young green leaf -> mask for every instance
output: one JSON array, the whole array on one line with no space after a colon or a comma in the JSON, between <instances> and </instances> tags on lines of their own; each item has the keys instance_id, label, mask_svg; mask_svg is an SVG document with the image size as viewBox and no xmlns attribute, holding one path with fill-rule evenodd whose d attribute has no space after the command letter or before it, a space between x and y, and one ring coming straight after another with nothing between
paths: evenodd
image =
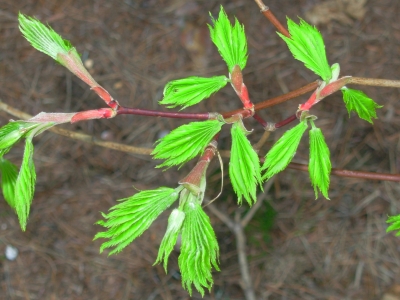
<instances>
[{"instance_id":1,"label":"young green leaf","mask_svg":"<svg viewBox=\"0 0 400 300\"><path fill-rule=\"evenodd\" d=\"M163 105L167 105L168 108L172 108L178 106L182 106L182 109L196 104L209 97L214 93L224 87L227 83L229 79L225 76L215 76L210 78L198 77L190 77L182 79L172 81L167 84L164 89L164 97L159 103Z\"/></svg>"},{"instance_id":2,"label":"young green leaf","mask_svg":"<svg viewBox=\"0 0 400 300\"><path fill-rule=\"evenodd\" d=\"M69 41L65 40L50 27L43 24L38 20L34 18L19 13L19 26L20 30L24 36L33 47L39 51L44 53L57 60L57 54L67 54L70 50L75 51L75 50Z\"/></svg>"},{"instance_id":3,"label":"young green leaf","mask_svg":"<svg viewBox=\"0 0 400 300\"><path fill-rule=\"evenodd\" d=\"M100 253L107 248L115 247L108 255L118 253L146 230L160 214L177 200L181 187L174 189L165 187L161 187L154 190L142 191L128 198L118 200L122 203L113 206L108 214L101 213L106 220L101 220L96 223L108 229L108 231L97 233L93 239L104 238L109 239L109 241L103 243L100 249Z\"/></svg>"},{"instance_id":4,"label":"young green leaf","mask_svg":"<svg viewBox=\"0 0 400 300\"><path fill-rule=\"evenodd\" d=\"M317 29L301 19L299 24L297 24L289 18L287 18L288 27L291 37L289 38L279 33L278 34L286 43L294 58L304 63L306 67L314 72L321 77L324 81L328 83L332 76L331 73L332 72L326 57L325 47L322 35Z\"/></svg>"},{"instance_id":5,"label":"young green leaf","mask_svg":"<svg viewBox=\"0 0 400 300\"><path fill-rule=\"evenodd\" d=\"M260 164L258 156L251 145L246 136L246 131L241 121L233 124L231 129L232 141L231 154L229 166L229 174L233 188L238 198L238 202L240 205L242 201L242 197L244 197L250 206L256 201L256 194L257 184L261 185L262 181Z\"/></svg>"},{"instance_id":6,"label":"young green leaf","mask_svg":"<svg viewBox=\"0 0 400 300\"><path fill-rule=\"evenodd\" d=\"M4 198L9 205L14 209L15 209L15 203L14 199L15 195L15 188L18 175L18 170L16 166L9 161L1 157L0 160L1 183L1 186Z\"/></svg>"},{"instance_id":7,"label":"young green leaf","mask_svg":"<svg viewBox=\"0 0 400 300\"><path fill-rule=\"evenodd\" d=\"M11 147L27 134L27 132L33 129L39 125L36 123L31 123L23 121L12 121L0 128L0 149L8 149Z\"/></svg>"},{"instance_id":8,"label":"young green leaf","mask_svg":"<svg viewBox=\"0 0 400 300\"><path fill-rule=\"evenodd\" d=\"M308 127L307 121L303 121L291 129L285 132L283 136L276 142L267 154L265 158L265 161L262 167L262 170L267 170L263 177L263 180L269 179L274 175L285 169L292 159L295 154L300 141L302 136Z\"/></svg>"},{"instance_id":9,"label":"young green leaf","mask_svg":"<svg viewBox=\"0 0 400 300\"><path fill-rule=\"evenodd\" d=\"M395 231L397 231L395 235L398 236L400 236L400 215L396 215L398 216L389 216L386 222L387 223L389 224L392 223L386 230L386 232Z\"/></svg>"},{"instance_id":10,"label":"young green leaf","mask_svg":"<svg viewBox=\"0 0 400 300\"><path fill-rule=\"evenodd\" d=\"M183 286L192 296L192 284L204 297L204 288L211 289L213 282L211 271L213 267L219 271L218 263L219 249L218 243L209 218L202 209L199 203L193 202L188 202L184 207L185 219L182 228L181 241L182 239L181 251L178 262L181 273Z\"/></svg>"},{"instance_id":11,"label":"young green leaf","mask_svg":"<svg viewBox=\"0 0 400 300\"><path fill-rule=\"evenodd\" d=\"M343 99L345 103L347 109L350 117L351 111L355 111L358 114L359 118L363 119L372 124L373 123L372 118L377 119L376 109L383 107L370 98L360 90L350 89L346 87L341 89L343 94Z\"/></svg>"},{"instance_id":12,"label":"young green leaf","mask_svg":"<svg viewBox=\"0 0 400 300\"><path fill-rule=\"evenodd\" d=\"M26 138L25 148L22 162L20 170L16 181L15 188L15 198L14 196L15 209L19 219L20 225L23 231L26 231L26 226L35 189L36 178L35 165L34 167L33 157L34 147L32 141L33 136L29 136L31 137Z\"/></svg>"},{"instance_id":13,"label":"young green leaf","mask_svg":"<svg viewBox=\"0 0 400 300\"><path fill-rule=\"evenodd\" d=\"M168 222L168 226L166 232L160 245L157 258L155 264L163 262L164 269L167 273L167 268L168 260L169 256L173 249L173 248L177 241L178 236L181 230L182 225L185 218L185 213L180 209L174 209L171 213Z\"/></svg>"},{"instance_id":14,"label":"young green leaf","mask_svg":"<svg viewBox=\"0 0 400 300\"><path fill-rule=\"evenodd\" d=\"M313 186L316 198L318 198L318 189L326 199L329 199L328 192L330 180L329 176L331 171L330 152L327 146L323 135L321 130L315 126L313 121L311 120L312 128L309 132L310 144L310 150L309 171L311 182Z\"/></svg>"},{"instance_id":15,"label":"young green leaf","mask_svg":"<svg viewBox=\"0 0 400 300\"><path fill-rule=\"evenodd\" d=\"M157 145L152 153L155 159L166 159L163 163L157 166L158 168L167 166L168 167L176 165L181 165L202 153L207 145L216 134L220 131L222 126L224 123L217 120L206 120L208 121L194 122L178 127L163 138L157 141Z\"/></svg>"},{"instance_id":16,"label":"young green leaf","mask_svg":"<svg viewBox=\"0 0 400 300\"><path fill-rule=\"evenodd\" d=\"M242 71L245 67L247 62L247 43L243 24L242 26L235 17L235 24L236 25L232 26L222 6L221 6L219 14L217 21L211 16L212 21L214 26L208 25L210 31L210 35L213 42L217 47L220 54L225 61L227 65L230 73L235 65L239 65L239 66Z\"/></svg>"}]
</instances>

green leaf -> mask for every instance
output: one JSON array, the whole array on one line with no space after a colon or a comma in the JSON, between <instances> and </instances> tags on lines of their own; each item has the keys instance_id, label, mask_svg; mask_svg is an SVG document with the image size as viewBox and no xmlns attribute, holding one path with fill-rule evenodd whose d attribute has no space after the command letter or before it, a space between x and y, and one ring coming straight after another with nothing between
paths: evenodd
<instances>
[{"instance_id":1,"label":"green leaf","mask_svg":"<svg viewBox=\"0 0 400 300\"><path fill-rule=\"evenodd\" d=\"M31 123L23 121L12 121L0 128L0 149L8 149L14 145L16 143L23 137L31 130L38 126L38 124L36 123Z\"/></svg>"},{"instance_id":2,"label":"green leaf","mask_svg":"<svg viewBox=\"0 0 400 300\"><path fill-rule=\"evenodd\" d=\"M61 53L64 54L68 54L69 51L75 51L75 50L69 41L65 40L58 34L49 26L46 26L36 19L19 13L19 28L23 35L33 47L39 51L45 53L57 61L57 55Z\"/></svg>"},{"instance_id":3,"label":"green leaf","mask_svg":"<svg viewBox=\"0 0 400 300\"><path fill-rule=\"evenodd\" d=\"M386 230L386 232L395 231L397 231L395 235L398 236L400 236L400 215L396 215L398 216L389 216L386 222L387 223L389 224L392 223Z\"/></svg>"},{"instance_id":4,"label":"green leaf","mask_svg":"<svg viewBox=\"0 0 400 300\"><path fill-rule=\"evenodd\" d=\"M208 121L194 122L178 127L163 138L157 141L157 145L152 153L155 159L165 159L165 162L157 166L158 168L167 166L168 167L176 165L181 165L192 159L203 152L205 148L211 140L221 129L223 122L216 120L206 120Z\"/></svg>"},{"instance_id":5,"label":"green leaf","mask_svg":"<svg viewBox=\"0 0 400 300\"><path fill-rule=\"evenodd\" d=\"M274 175L285 169L295 155L297 149L302 136L308 127L306 119L305 120L286 132L284 134L273 146L267 154L265 158L265 161L262 167L262 170L267 170L263 177L263 180L269 179Z\"/></svg>"},{"instance_id":6,"label":"green leaf","mask_svg":"<svg viewBox=\"0 0 400 300\"><path fill-rule=\"evenodd\" d=\"M7 203L14 209L15 209L15 188L18 175L18 170L16 166L9 161L1 157L0 160L1 183L1 187L2 189L3 195Z\"/></svg>"},{"instance_id":7,"label":"green leaf","mask_svg":"<svg viewBox=\"0 0 400 300\"><path fill-rule=\"evenodd\" d=\"M247 131L245 129L241 121L233 124L231 129L232 141L231 154L229 166L229 174L233 188L238 197L238 202L240 205L242 201L242 197L244 197L250 206L257 200L256 192L257 184L262 185L260 162L258 156L246 136Z\"/></svg>"},{"instance_id":8,"label":"green leaf","mask_svg":"<svg viewBox=\"0 0 400 300\"><path fill-rule=\"evenodd\" d=\"M309 171L311 182L313 186L316 198L318 198L318 189L326 199L329 199L328 193L330 181L331 164L330 159L330 153L329 149L326 144L324 137L321 130L315 126L311 119L312 128L309 132L310 136L310 150Z\"/></svg>"},{"instance_id":9,"label":"green leaf","mask_svg":"<svg viewBox=\"0 0 400 300\"><path fill-rule=\"evenodd\" d=\"M329 82L332 76L330 67L326 58L325 47L322 35L317 29L301 19L299 24L297 24L289 18L287 18L289 32L292 37L289 38L279 33L278 34L287 44L294 58L304 63L306 67L313 71L322 78L325 82Z\"/></svg>"},{"instance_id":10,"label":"green leaf","mask_svg":"<svg viewBox=\"0 0 400 300\"><path fill-rule=\"evenodd\" d=\"M341 89L343 94L343 99L345 103L347 109L350 117L351 111L355 111L358 114L359 118L363 119L372 124L373 123L372 118L377 119L376 110L377 108L381 108L383 107L370 98L360 90L350 89L346 87Z\"/></svg>"},{"instance_id":11,"label":"green leaf","mask_svg":"<svg viewBox=\"0 0 400 300\"><path fill-rule=\"evenodd\" d=\"M169 256L172 251L175 244L180 233L183 222L185 218L185 213L180 209L174 209L171 213L168 221L168 225L167 229L160 246L157 258L155 264L163 262L164 269L167 273L167 268L168 260Z\"/></svg>"},{"instance_id":12,"label":"green leaf","mask_svg":"<svg viewBox=\"0 0 400 300\"><path fill-rule=\"evenodd\" d=\"M239 65L239 66L242 71L245 67L247 62L247 43L243 25L241 25L235 17L235 25L232 26L222 6L221 5L219 15L217 21L211 16L212 21L214 26L208 25L210 31L210 35L213 42L217 47L220 54L227 64L230 73L235 65Z\"/></svg>"},{"instance_id":13,"label":"green leaf","mask_svg":"<svg viewBox=\"0 0 400 300\"><path fill-rule=\"evenodd\" d=\"M159 103L163 105L167 105L168 108L172 108L178 106L182 106L182 109L196 104L209 97L216 92L225 86L229 80L226 76L215 76L210 78L198 77L190 77L182 79L172 81L167 84L164 89L164 98Z\"/></svg>"},{"instance_id":14,"label":"green leaf","mask_svg":"<svg viewBox=\"0 0 400 300\"><path fill-rule=\"evenodd\" d=\"M118 253L146 230L160 214L177 200L181 187L174 189L165 187L161 187L154 190L142 191L128 198L120 199L121 203L113 206L108 214L102 214L106 220L101 220L96 223L108 229L108 231L97 233L93 239L105 238L110 240L101 245L100 253L107 248L115 247L108 255Z\"/></svg>"},{"instance_id":15,"label":"green leaf","mask_svg":"<svg viewBox=\"0 0 400 300\"><path fill-rule=\"evenodd\" d=\"M32 141L32 137L28 137L26 140L24 153L22 162L20 170L16 181L15 188L15 196L14 200L16 212L18 216L21 228L24 232L26 230L26 226L35 189L36 175L35 168L33 160L33 156L34 148Z\"/></svg>"},{"instance_id":16,"label":"green leaf","mask_svg":"<svg viewBox=\"0 0 400 300\"><path fill-rule=\"evenodd\" d=\"M199 203L195 202L188 202L184 207L185 219L182 228L181 241L182 239L181 251L178 262L181 273L183 286L192 296L192 284L204 297L204 288L211 289L213 282L211 271L213 267L219 271L218 263L219 251L218 243L209 218L202 209Z\"/></svg>"}]
</instances>

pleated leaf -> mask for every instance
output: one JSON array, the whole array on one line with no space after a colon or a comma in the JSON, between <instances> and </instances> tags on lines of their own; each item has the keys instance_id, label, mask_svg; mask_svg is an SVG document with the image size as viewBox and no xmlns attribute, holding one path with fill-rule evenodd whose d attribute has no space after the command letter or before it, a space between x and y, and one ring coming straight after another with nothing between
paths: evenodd
<instances>
[{"instance_id":1,"label":"pleated leaf","mask_svg":"<svg viewBox=\"0 0 400 300\"><path fill-rule=\"evenodd\" d=\"M231 130L232 140L231 154L229 166L229 174L233 188L238 198L238 202L240 205L242 201L242 197L244 197L250 206L255 202L257 198L256 194L257 186L262 184L260 163L258 156L246 136L246 132L241 122L239 123L234 123Z\"/></svg>"},{"instance_id":2,"label":"pleated leaf","mask_svg":"<svg viewBox=\"0 0 400 300\"><path fill-rule=\"evenodd\" d=\"M215 76L210 78L200 77L190 77L182 79L172 81L167 84L164 89L164 97L159 103L163 105L167 105L168 108L172 108L178 106L182 106L182 109L197 104L222 88L226 85L229 79L225 76Z\"/></svg>"},{"instance_id":3,"label":"pleated leaf","mask_svg":"<svg viewBox=\"0 0 400 300\"><path fill-rule=\"evenodd\" d=\"M395 234L396 236L400 236L400 215L396 215L398 216L389 216L386 222L386 223L391 224L386 230L386 232L397 231Z\"/></svg>"},{"instance_id":4,"label":"pleated leaf","mask_svg":"<svg viewBox=\"0 0 400 300\"><path fill-rule=\"evenodd\" d=\"M315 126L311 120L313 128L309 131L310 145L310 150L309 171L311 182L315 193L315 197L318 198L318 191L320 191L325 198L329 199L328 193L330 181L331 164L330 159L330 152L323 135L321 130Z\"/></svg>"},{"instance_id":5,"label":"pleated leaf","mask_svg":"<svg viewBox=\"0 0 400 300\"><path fill-rule=\"evenodd\" d=\"M153 264L163 263L164 268L167 273L167 268L168 260L169 256L173 249L176 243L181 230L182 225L185 218L185 213L180 209L174 209L171 213L168 222L168 226L165 234L160 245L158 255L155 263Z\"/></svg>"},{"instance_id":6,"label":"pleated leaf","mask_svg":"<svg viewBox=\"0 0 400 300\"><path fill-rule=\"evenodd\" d=\"M308 24L308 23L301 19L299 24L297 24L289 18L287 18L288 29L291 37L289 38L279 33L278 34L287 44L294 58L304 63L307 68L308 68L321 77L326 83L332 78L332 72L326 57L325 47L322 35L315 27Z\"/></svg>"},{"instance_id":7,"label":"pleated leaf","mask_svg":"<svg viewBox=\"0 0 400 300\"><path fill-rule=\"evenodd\" d=\"M154 190L142 191L128 198L120 199L121 203L116 205L111 208L108 214L101 213L105 220L101 220L96 223L108 229L108 231L97 233L93 239L104 238L110 240L103 243L100 249L100 253L107 248L115 247L108 255L119 253L121 251L146 230L160 214L177 200L181 188L175 189L165 187L161 187Z\"/></svg>"},{"instance_id":8,"label":"pleated leaf","mask_svg":"<svg viewBox=\"0 0 400 300\"><path fill-rule=\"evenodd\" d=\"M19 28L23 35L33 47L39 51L44 53L57 60L57 54L67 54L71 50L75 51L70 42L64 39L49 26L44 25L38 20L34 18L19 13Z\"/></svg>"},{"instance_id":9,"label":"pleated leaf","mask_svg":"<svg viewBox=\"0 0 400 300\"><path fill-rule=\"evenodd\" d=\"M212 267L219 271L218 263L219 253L219 248L217 240L209 218L202 209L199 203L189 202L184 206L185 219L182 228L181 238L182 242L178 262L181 273L183 286L192 296L192 285L204 297L204 288L210 290L213 284L212 272Z\"/></svg>"},{"instance_id":10,"label":"pleated leaf","mask_svg":"<svg viewBox=\"0 0 400 300\"><path fill-rule=\"evenodd\" d=\"M227 65L230 73L235 65L239 65L239 66L242 71L245 67L247 62L247 43L243 25L241 25L235 17L235 25L232 26L222 6L221 6L218 18L216 20L211 16L212 21L214 25L208 25L210 31L210 35L213 42L217 47L220 54L225 61Z\"/></svg>"},{"instance_id":11,"label":"pleated leaf","mask_svg":"<svg viewBox=\"0 0 400 300\"><path fill-rule=\"evenodd\" d=\"M180 126L158 141L156 146L152 153L155 159L166 159L163 163L157 166L158 168L163 167L170 167L176 165L180 166L203 152L205 148L214 136L220 131L222 126L224 123L217 120L206 120L208 121L196 122L192 122L188 124Z\"/></svg>"},{"instance_id":12,"label":"pleated leaf","mask_svg":"<svg viewBox=\"0 0 400 300\"><path fill-rule=\"evenodd\" d=\"M7 203L8 203L14 210L16 206L15 203L15 188L18 175L18 168L8 160L5 159L1 157L0 160L1 183L1 185L3 196Z\"/></svg>"},{"instance_id":13,"label":"pleated leaf","mask_svg":"<svg viewBox=\"0 0 400 300\"><path fill-rule=\"evenodd\" d=\"M376 108L380 108L384 107L378 104L374 100L370 98L360 90L351 89L344 87L343 89L342 87L343 99L350 117L351 110L352 111L356 112L360 118L372 124L373 122L372 118L377 119Z\"/></svg>"},{"instance_id":14,"label":"pleated leaf","mask_svg":"<svg viewBox=\"0 0 400 300\"><path fill-rule=\"evenodd\" d=\"M295 155L297 149L302 136L308 127L307 121L303 121L291 129L285 132L281 138L276 142L267 154L265 158L265 161L262 167L262 170L267 170L263 176L263 180L268 179L285 169Z\"/></svg>"},{"instance_id":15,"label":"pleated leaf","mask_svg":"<svg viewBox=\"0 0 400 300\"><path fill-rule=\"evenodd\" d=\"M0 149L8 149L11 147L27 134L28 131L38 126L38 124L36 123L31 123L23 121L12 121L0 128Z\"/></svg>"},{"instance_id":16,"label":"pleated leaf","mask_svg":"<svg viewBox=\"0 0 400 300\"><path fill-rule=\"evenodd\" d=\"M25 231L27 222L29 216L30 208L33 199L35 188L36 178L35 165L34 167L33 157L34 147L32 141L32 137L26 139L25 148L22 162L20 170L16 181L15 188L15 196L14 198L15 208L22 230Z\"/></svg>"}]
</instances>

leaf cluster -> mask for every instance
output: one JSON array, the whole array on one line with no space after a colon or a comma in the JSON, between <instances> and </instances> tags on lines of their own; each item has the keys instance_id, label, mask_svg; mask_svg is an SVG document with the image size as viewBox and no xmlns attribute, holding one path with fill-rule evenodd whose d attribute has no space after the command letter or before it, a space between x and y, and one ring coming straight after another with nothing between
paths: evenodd
<instances>
[{"instance_id":1,"label":"leaf cluster","mask_svg":"<svg viewBox=\"0 0 400 300\"><path fill-rule=\"evenodd\" d=\"M242 203L242 197L244 197L250 206L257 200L256 192L257 186L262 184L260 163L258 156L246 136L248 134L241 121L233 124L231 130L232 141L231 154L229 166L229 173L232 185L235 192L238 197L238 203Z\"/></svg>"},{"instance_id":2,"label":"leaf cluster","mask_svg":"<svg viewBox=\"0 0 400 300\"><path fill-rule=\"evenodd\" d=\"M312 128L309 132L310 146L309 173L311 182L315 193L315 197L318 198L318 191L320 191L325 198L329 199L328 193L330 181L329 174L330 176L331 169L330 152L323 135L321 129L315 127L314 123L311 119Z\"/></svg>"},{"instance_id":3,"label":"leaf cluster","mask_svg":"<svg viewBox=\"0 0 400 300\"><path fill-rule=\"evenodd\" d=\"M308 128L307 121L303 121L291 129L285 132L281 138L276 142L266 155L262 170L267 170L263 176L263 180L267 180L271 178L271 177L285 169L292 159L295 154L299 144L302 136L307 129Z\"/></svg>"},{"instance_id":4,"label":"leaf cluster","mask_svg":"<svg viewBox=\"0 0 400 300\"><path fill-rule=\"evenodd\" d=\"M192 284L204 297L204 288L211 289L213 283L212 274L212 267L219 271L218 262L219 252L219 248L217 240L209 218L202 209L199 203L193 202L188 202L184 207L185 219L182 227L181 236L182 243L178 260L179 267L181 271L182 281L183 287L188 290L189 294L192 295Z\"/></svg>"},{"instance_id":5,"label":"leaf cluster","mask_svg":"<svg viewBox=\"0 0 400 300\"><path fill-rule=\"evenodd\" d=\"M329 199L328 193L330 180L329 178L331 170L330 154L328 146L327 146L321 130L315 126L314 121L311 119L306 119L291 129L284 133L282 137L276 142L267 154L262 169L266 171L263 176L263 180L268 180L273 176L286 168L296 153L298 146L303 135L308 128L308 122L310 122L313 128L309 131L310 137L310 147L309 170L310 179L315 192L315 196L317 199L319 190L325 198Z\"/></svg>"},{"instance_id":6,"label":"leaf cluster","mask_svg":"<svg viewBox=\"0 0 400 300\"><path fill-rule=\"evenodd\" d=\"M180 126L158 141L156 146L152 153L155 159L165 159L165 161L156 167L163 167L180 166L203 152L207 145L216 134L220 131L222 126L224 123L218 120L206 120L208 121L196 122L192 122L188 124Z\"/></svg>"},{"instance_id":7,"label":"leaf cluster","mask_svg":"<svg viewBox=\"0 0 400 300\"><path fill-rule=\"evenodd\" d=\"M35 49L48 55L57 61L57 54L62 53L67 54L70 50L74 49L70 42L64 39L49 26L46 26L36 19L19 13L18 20L19 18L19 28L23 35Z\"/></svg>"},{"instance_id":8,"label":"leaf cluster","mask_svg":"<svg viewBox=\"0 0 400 300\"><path fill-rule=\"evenodd\" d=\"M177 106L182 106L181 110L182 109L197 104L203 100L210 97L214 93L224 87L227 83L229 79L225 76L215 76L210 78L198 77L195 76L186 78L172 81L167 84L164 89L164 97L159 103L163 105L167 105L168 108L173 108Z\"/></svg>"},{"instance_id":9,"label":"leaf cluster","mask_svg":"<svg viewBox=\"0 0 400 300\"><path fill-rule=\"evenodd\" d=\"M288 29L291 37L289 38L279 33L278 34L287 44L294 58L304 63L304 65L322 78L326 83L332 78L332 72L326 57L325 47L322 35L317 29L301 19L299 24L297 24L289 18L287 18Z\"/></svg>"},{"instance_id":10,"label":"leaf cluster","mask_svg":"<svg viewBox=\"0 0 400 300\"><path fill-rule=\"evenodd\" d=\"M242 71L245 67L247 62L247 43L243 25L241 25L235 17L235 22L234 26L232 26L222 6L221 6L218 18L216 20L211 16L212 21L214 25L208 25L210 32L211 39L216 46L220 54L226 63L230 73L235 65L239 65L239 66Z\"/></svg>"},{"instance_id":11,"label":"leaf cluster","mask_svg":"<svg viewBox=\"0 0 400 300\"><path fill-rule=\"evenodd\" d=\"M108 255L118 253L146 230L148 229L153 222L162 212L173 204L178 198L181 188L175 189L165 187L161 187L153 190L142 191L128 198L118 200L122 203L113 206L108 214L101 213L106 220L99 220L96 224L106 227L108 231L97 233L93 239L103 238L110 239L101 245L100 252L107 248L115 247Z\"/></svg>"},{"instance_id":12,"label":"leaf cluster","mask_svg":"<svg viewBox=\"0 0 400 300\"><path fill-rule=\"evenodd\" d=\"M345 87L341 89L343 94L343 99L345 103L349 116L352 111L356 112L360 118L372 124L373 122L372 118L377 119L376 109L383 107L367 96L366 94L359 90L351 89Z\"/></svg>"}]
</instances>

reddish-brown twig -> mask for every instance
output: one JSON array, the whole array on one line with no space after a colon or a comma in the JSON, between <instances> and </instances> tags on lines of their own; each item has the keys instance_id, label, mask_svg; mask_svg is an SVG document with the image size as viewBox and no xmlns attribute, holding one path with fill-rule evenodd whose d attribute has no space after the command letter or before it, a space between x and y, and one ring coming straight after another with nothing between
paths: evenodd
<instances>
[{"instance_id":1,"label":"reddish-brown twig","mask_svg":"<svg viewBox=\"0 0 400 300\"><path fill-rule=\"evenodd\" d=\"M262 0L255 0L260 9L260 10L263 14L277 29L280 33L290 38L290 35L288 31L287 30L274 15L269 8L269 7L264 4Z\"/></svg>"},{"instance_id":2,"label":"reddish-brown twig","mask_svg":"<svg viewBox=\"0 0 400 300\"><path fill-rule=\"evenodd\" d=\"M393 174L379 173L359 171L355 171L339 169L332 168L331 173L333 175L350 178L368 179L373 180L392 181L399 182L400 180L400 174ZM295 163L290 163L288 167L289 168L308 172L308 165L301 164Z\"/></svg>"}]
</instances>

